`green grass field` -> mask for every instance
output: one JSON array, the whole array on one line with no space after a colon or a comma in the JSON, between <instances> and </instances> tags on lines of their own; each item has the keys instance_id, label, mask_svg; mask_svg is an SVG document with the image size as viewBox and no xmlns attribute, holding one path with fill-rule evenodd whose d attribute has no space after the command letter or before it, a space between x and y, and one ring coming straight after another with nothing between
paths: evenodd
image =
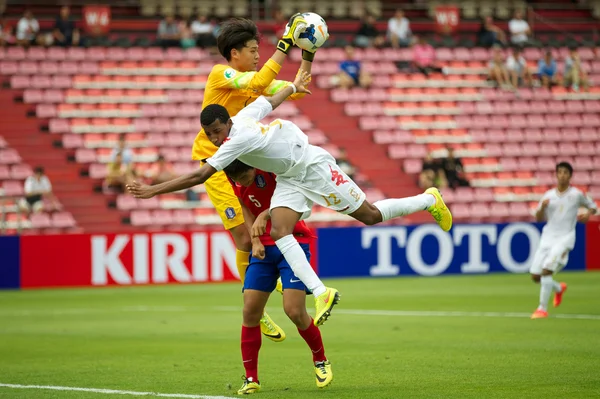
<instances>
[{"instance_id":1,"label":"green grass field","mask_svg":"<svg viewBox=\"0 0 600 399\"><path fill-rule=\"evenodd\" d=\"M570 285L562 306L546 320L531 320L527 317L537 306L539 290L525 275L448 276L432 278L356 279L326 281L342 291L342 302L322 329L327 354L332 363L335 378L329 389L316 390L310 352L281 310L281 296L274 294L267 308L289 336L283 344L263 340L259 368L262 389L258 398L585 398L600 397L600 273L564 273L559 276ZM240 358L241 297L239 284L0 292L0 384L37 385L232 397L241 384L243 371ZM120 396L82 391L63 391L44 389L17 389L0 385L0 398L107 398Z\"/></svg>"}]
</instances>

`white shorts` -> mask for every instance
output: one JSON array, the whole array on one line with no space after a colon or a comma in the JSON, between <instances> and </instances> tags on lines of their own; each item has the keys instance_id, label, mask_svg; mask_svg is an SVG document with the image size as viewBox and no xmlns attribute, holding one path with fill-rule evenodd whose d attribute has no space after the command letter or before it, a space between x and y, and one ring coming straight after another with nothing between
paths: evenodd
<instances>
[{"instance_id":1,"label":"white shorts","mask_svg":"<svg viewBox=\"0 0 600 399\"><path fill-rule=\"evenodd\" d=\"M319 156L314 163L308 164L302 176L290 177L277 176L277 184L271 202L270 209L281 207L286 207L302 214L301 219L309 218L314 203L344 214L350 214L356 211L366 199L366 195L337 165L334 158L326 152L327 156Z\"/></svg>"},{"instance_id":2,"label":"white shorts","mask_svg":"<svg viewBox=\"0 0 600 399\"><path fill-rule=\"evenodd\" d=\"M546 243L540 242L540 245L535 253L532 264L530 268L530 273L532 274L541 275L543 269L549 270L555 273L563 269L568 262L569 257L569 253L573 248L573 244L568 240L557 240L557 241Z\"/></svg>"}]
</instances>

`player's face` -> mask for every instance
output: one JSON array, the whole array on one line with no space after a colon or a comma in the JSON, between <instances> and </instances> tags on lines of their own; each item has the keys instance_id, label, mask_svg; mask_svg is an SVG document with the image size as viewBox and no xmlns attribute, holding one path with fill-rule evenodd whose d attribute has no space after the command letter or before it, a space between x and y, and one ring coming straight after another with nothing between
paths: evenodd
<instances>
[{"instance_id":1,"label":"player's face","mask_svg":"<svg viewBox=\"0 0 600 399\"><path fill-rule=\"evenodd\" d=\"M565 185L569 184L569 183L571 176L568 170L569 169L567 169L563 167L559 167L556 173L557 177L557 180L560 185Z\"/></svg>"},{"instance_id":2,"label":"player's face","mask_svg":"<svg viewBox=\"0 0 600 399\"><path fill-rule=\"evenodd\" d=\"M224 123L217 119L211 124L202 126L208 139L212 142L215 146L220 147L227 138L229 134L230 129L232 125L231 119Z\"/></svg>"},{"instance_id":3,"label":"player's face","mask_svg":"<svg viewBox=\"0 0 600 399\"><path fill-rule=\"evenodd\" d=\"M258 44L256 40L249 40L246 44L238 53L238 67L241 72L256 71L259 60Z\"/></svg>"},{"instance_id":4,"label":"player's face","mask_svg":"<svg viewBox=\"0 0 600 399\"><path fill-rule=\"evenodd\" d=\"M256 173L256 169L252 168L244 172L238 176L232 177L232 180L242 186L247 187L248 187L253 184L255 179Z\"/></svg>"}]
</instances>

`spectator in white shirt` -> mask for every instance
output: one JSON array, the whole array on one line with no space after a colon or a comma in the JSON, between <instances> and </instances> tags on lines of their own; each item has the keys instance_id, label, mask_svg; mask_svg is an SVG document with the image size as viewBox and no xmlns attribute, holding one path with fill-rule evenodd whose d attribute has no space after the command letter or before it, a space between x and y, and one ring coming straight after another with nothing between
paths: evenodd
<instances>
[{"instance_id":1,"label":"spectator in white shirt","mask_svg":"<svg viewBox=\"0 0 600 399\"><path fill-rule=\"evenodd\" d=\"M37 20L33 17L33 13L28 9L24 14L24 15L19 21L17 25L17 31L16 36L17 40L17 44L22 46L27 47L32 44L35 44L38 36L39 30L39 25Z\"/></svg>"},{"instance_id":2,"label":"spectator in white shirt","mask_svg":"<svg viewBox=\"0 0 600 399\"><path fill-rule=\"evenodd\" d=\"M523 19L523 12L520 10L516 10L513 19L510 20L508 25L511 36L511 43L518 45L522 45L527 43L529 39L529 35L531 34L531 30L528 22Z\"/></svg>"},{"instance_id":3,"label":"spectator in white shirt","mask_svg":"<svg viewBox=\"0 0 600 399\"><path fill-rule=\"evenodd\" d=\"M61 206L52 192L52 186L48 178L44 173L44 167L39 166L34 169L34 175L27 178L24 184L25 197L20 202L20 207L22 211L28 214L32 212L38 213L44 209L44 200L50 201L53 210L59 210Z\"/></svg>"},{"instance_id":4,"label":"spectator in white shirt","mask_svg":"<svg viewBox=\"0 0 600 399\"><path fill-rule=\"evenodd\" d=\"M397 48L401 46L406 47L412 44L412 34L409 21L404 15L403 10L398 9L393 17L389 20L388 25L388 37L393 48Z\"/></svg>"},{"instance_id":5,"label":"spectator in white shirt","mask_svg":"<svg viewBox=\"0 0 600 399\"><path fill-rule=\"evenodd\" d=\"M528 86L531 84L531 80L532 76L525 59L522 54L521 48L515 47L512 54L507 57L506 63L506 67L508 71L513 87L518 87L521 82Z\"/></svg>"},{"instance_id":6,"label":"spectator in white shirt","mask_svg":"<svg viewBox=\"0 0 600 399\"><path fill-rule=\"evenodd\" d=\"M191 26L191 30L196 40L196 44L200 47L204 48L216 46L216 39L214 35L215 27L207 18L206 15L198 14L197 18L192 22Z\"/></svg>"}]
</instances>

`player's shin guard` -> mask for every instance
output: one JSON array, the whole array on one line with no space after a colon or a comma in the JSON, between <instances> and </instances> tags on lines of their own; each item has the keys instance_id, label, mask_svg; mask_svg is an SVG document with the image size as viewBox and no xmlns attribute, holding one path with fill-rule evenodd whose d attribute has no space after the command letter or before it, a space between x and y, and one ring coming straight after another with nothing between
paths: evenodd
<instances>
[{"instance_id":1,"label":"player's shin guard","mask_svg":"<svg viewBox=\"0 0 600 399\"><path fill-rule=\"evenodd\" d=\"M325 354L322 338L319 328L314 325L312 319L308 328L304 330L297 329L299 333L311 349L313 356L313 362L327 361Z\"/></svg>"},{"instance_id":2,"label":"player's shin guard","mask_svg":"<svg viewBox=\"0 0 600 399\"><path fill-rule=\"evenodd\" d=\"M300 279L313 294L316 297L324 293L326 289L324 285L312 268L306 257L306 255L292 234L290 234L274 242L290 266L295 275Z\"/></svg>"},{"instance_id":3,"label":"player's shin guard","mask_svg":"<svg viewBox=\"0 0 600 399\"><path fill-rule=\"evenodd\" d=\"M397 217L408 215L420 211L426 210L435 203L435 199L432 195L426 194L420 194L415 196L397 199L394 198L390 199L386 199L373 203L374 206L378 208L382 216L383 222Z\"/></svg>"},{"instance_id":4,"label":"player's shin guard","mask_svg":"<svg viewBox=\"0 0 600 399\"><path fill-rule=\"evenodd\" d=\"M244 284L246 270L249 264L250 254L251 253L239 250L236 250L236 265L240 278L242 285Z\"/></svg>"},{"instance_id":5,"label":"player's shin guard","mask_svg":"<svg viewBox=\"0 0 600 399\"><path fill-rule=\"evenodd\" d=\"M538 309L546 311L549 300L553 290L553 280L552 275L542 275L540 281L540 303Z\"/></svg>"},{"instance_id":6,"label":"player's shin guard","mask_svg":"<svg viewBox=\"0 0 600 399\"><path fill-rule=\"evenodd\" d=\"M258 357L261 344L261 331L259 326L253 327L248 327L242 326L241 337L241 348L243 365L246 372L246 378L252 378L256 383L258 380Z\"/></svg>"}]
</instances>

